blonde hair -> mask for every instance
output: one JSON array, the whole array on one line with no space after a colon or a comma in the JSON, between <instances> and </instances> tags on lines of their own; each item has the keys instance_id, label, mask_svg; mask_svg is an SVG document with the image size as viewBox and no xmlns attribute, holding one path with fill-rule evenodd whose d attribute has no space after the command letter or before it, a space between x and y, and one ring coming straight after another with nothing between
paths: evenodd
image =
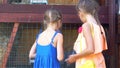
<instances>
[{"instance_id":1,"label":"blonde hair","mask_svg":"<svg viewBox=\"0 0 120 68\"><path fill-rule=\"evenodd\" d=\"M44 17L43 23L44 25L44 29L46 29L48 24L51 23L56 23L60 20L62 19L62 15L61 14L58 10L54 9L49 9L45 12Z\"/></svg>"}]
</instances>

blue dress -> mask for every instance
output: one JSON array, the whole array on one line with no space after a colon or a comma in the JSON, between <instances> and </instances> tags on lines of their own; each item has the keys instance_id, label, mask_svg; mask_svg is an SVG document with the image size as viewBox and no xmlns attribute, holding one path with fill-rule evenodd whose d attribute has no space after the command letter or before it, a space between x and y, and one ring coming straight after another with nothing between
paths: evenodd
<instances>
[{"instance_id":1,"label":"blue dress","mask_svg":"<svg viewBox=\"0 0 120 68\"><path fill-rule=\"evenodd\" d=\"M53 45L53 40L57 33L56 31L52 38L50 43L48 45L44 45L38 44L36 40L37 45L36 46L36 55L34 64L34 68L60 68L60 64L57 58L57 50ZM39 33L39 35L40 35L40 34ZM39 36L38 35L38 37L39 37Z\"/></svg>"}]
</instances>

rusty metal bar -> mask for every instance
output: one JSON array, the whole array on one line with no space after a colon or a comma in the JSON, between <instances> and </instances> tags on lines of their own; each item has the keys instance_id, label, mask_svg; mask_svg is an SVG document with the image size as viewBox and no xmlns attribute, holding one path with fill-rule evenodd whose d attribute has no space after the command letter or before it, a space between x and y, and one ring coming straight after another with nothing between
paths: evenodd
<instances>
[{"instance_id":1,"label":"rusty metal bar","mask_svg":"<svg viewBox=\"0 0 120 68\"><path fill-rule=\"evenodd\" d=\"M11 51L11 49L13 45L16 34L18 30L19 24L20 23L14 23L14 26L12 31L11 34L8 44L7 50L4 56L2 63L2 68L6 68L7 61Z\"/></svg>"}]
</instances>

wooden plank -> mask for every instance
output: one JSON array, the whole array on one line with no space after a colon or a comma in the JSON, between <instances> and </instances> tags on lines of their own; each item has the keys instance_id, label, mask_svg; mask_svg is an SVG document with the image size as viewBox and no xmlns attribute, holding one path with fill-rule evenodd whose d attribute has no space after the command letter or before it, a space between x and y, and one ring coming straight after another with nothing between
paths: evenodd
<instances>
[{"instance_id":1,"label":"wooden plank","mask_svg":"<svg viewBox=\"0 0 120 68\"><path fill-rule=\"evenodd\" d=\"M63 16L63 23L79 23L80 21L78 17L77 12L74 5L51 5L53 6L49 5L14 5L6 4L8 5L3 4L1 6L0 4L0 9L2 9L4 10L0 10L0 22L17 22L15 21L20 22L28 22L26 23L33 22L42 22L43 18L43 15L44 13L47 9L52 7L53 8L60 10ZM107 24L108 24L108 8L104 6L105 7L101 7L100 10L99 14L100 20L102 23ZM7 8L5 9L3 8Z\"/></svg>"},{"instance_id":2,"label":"wooden plank","mask_svg":"<svg viewBox=\"0 0 120 68\"><path fill-rule=\"evenodd\" d=\"M20 4L17 5L13 4L0 4L0 9L3 9L1 10L0 11L0 13L41 13L41 14L45 12L47 9L54 8L60 11L62 12L60 13L67 14L76 14L77 12L75 6L76 5L32 5L26 4L28 5L24 4L26 5ZM99 13L102 14L108 14L108 7L106 6L101 6L100 11Z\"/></svg>"},{"instance_id":3,"label":"wooden plank","mask_svg":"<svg viewBox=\"0 0 120 68\"><path fill-rule=\"evenodd\" d=\"M0 13L0 22L15 22L16 21L20 23L35 23L36 22L41 23L43 20L43 14L39 14L35 13L37 14L29 13ZM66 23L80 23L80 21L78 17L77 16L77 15L70 14L66 14L64 15L63 16L63 20L62 18L63 21L61 22Z\"/></svg>"},{"instance_id":4,"label":"wooden plank","mask_svg":"<svg viewBox=\"0 0 120 68\"><path fill-rule=\"evenodd\" d=\"M2 0L3 4L7 4L8 2L8 0Z\"/></svg>"},{"instance_id":5,"label":"wooden plank","mask_svg":"<svg viewBox=\"0 0 120 68\"><path fill-rule=\"evenodd\" d=\"M118 54L117 56L118 52L116 51L118 51L117 47L116 38L116 20L115 22L116 18L115 20L116 16L116 9L115 0L109 0L108 2L109 10L108 8L109 14L108 13L109 17L108 15L109 21L109 45L110 59L110 68L118 68L118 60L117 62L118 58Z\"/></svg>"},{"instance_id":6,"label":"wooden plank","mask_svg":"<svg viewBox=\"0 0 120 68\"><path fill-rule=\"evenodd\" d=\"M43 14L33 13L0 13L0 22L16 22L16 21L20 23L35 23L36 22L41 23L43 20ZM62 14L63 17L62 22L65 23L80 23L81 22L78 16L76 15L78 14ZM108 24L108 20L106 16L102 15L100 15L100 20L102 24Z\"/></svg>"},{"instance_id":7,"label":"wooden plank","mask_svg":"<svg viewBox=\"0 0 120 68\"><path fill-rule=\"evenodd\" d=\"M51 5L55 4L55 0L48 0L48 4Z\"/></svg>"},{"instance_id":8,"label":"wooden plank","mask_svg":"<svg viewBox=\"0 0 120 68\"><path fill-rule=\"evenodd\" d=\"M38 5L40 4L36 5L24 4L16 4L18 5L14 4L0 4L0 9L3 9L1 10L0 11L0 13L43 13L48 9L53 8L59 10L64 14L73 14L77 13L75 9L75 6L73 5Z\"/></svg>"},{"instance_id":9,"label":"wooden plank","mask_svg":"<svg viewBox=\"0 0 120 68\"><path fill-rule=\"evenodd\" d=\"M8 45L7 50L3 59L2 64L2 68L6 68L7 61L11 51L12 46L14 42L15 37L18 30L19 24L20 23L14 23L14 25L13 29L11 33L11 37L10 37L7 47Z\"/></svg>"},{"instance_id":10,"label":"wooden plank","mask_svg":"<svg viewBox=\"0 0 120 68\"><path fill-rule=\"evenodd\" d=\"M116 38L117 44L119 44L120 44L120 34L117 34L117 40ZM119 47L120 45L118 45Z\"/></svg>"}]
</instances>

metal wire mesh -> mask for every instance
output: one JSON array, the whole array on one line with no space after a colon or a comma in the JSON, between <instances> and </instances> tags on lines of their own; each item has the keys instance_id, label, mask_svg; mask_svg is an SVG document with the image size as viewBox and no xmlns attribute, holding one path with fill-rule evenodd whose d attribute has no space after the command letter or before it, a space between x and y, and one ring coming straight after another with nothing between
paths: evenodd
<instances>
[{"instance_id":1,"label":"metal wire mesh","mask_svg":"<svg viewBox=\"0 0 120 68\"><path fill-rule=\"evenodd\" d=\"M21 24L19 27L18 31L15 38L13 45L12 50L8 59L7 66L9 68L9 67L22 68L30 68L29 60L28 57L29 51L35 39L35 37L37 33L39 30L40 26L39 25L41 24Z\"/></svg>"},{"instance_id":2,"label":"metal wire mesh","mask_svg":"<svg viewBox=\"0 0 120 68\"><path fill-rule=\"evenodd\" d=\"M29 63L29 59L28 57L29 51L36 38L36 37L39 32L41 27L42 27L40 23L21 23L18 30L14 41L13 44L9 57L7 61L7 63L6 68L32 68L32 64ZM64 37L64 43L65 57L63 58L67 58L70 52L72 51L73 45L77 37L77 30L80 25L81 24L66 24L64 23L62 28L61 31ZM7 48L8 42L10 38L11 34L14 24L15 23L0 23L0 62L1 60L0 64L1 66L3 58L5 55L5 53ZM62 63L61 61L61 68L74 68L74 64L66 66L68 65L63 61ZM106 31L106 35L108 32L109 31ZM109 58L108 55L107 58ZM105 25L104 27L106 27ZM106 56L105 57L106 59Z\"/></svg>"},{"instance_id":3,"label":"metal wire mesh","mask_svg":"<svg viewBox=\"0 0 120 68\"><path fill-rule=\"evenodd\" d=\"M2 59L3 59L7 49L7 45L10 37L11 31L12 33L13 23L0 23L0 66L2 63Z\"/></svg>"},{"instance_id":4,"label":"metal wire mesh","mask_svg":"<svg viewBox=\"0 0 120 68\"><path fill-rule=\"evenodd\" d=\"M7 68L32 68L32 66L29 62L29 58L28 57L29 51L36 38L37 33L38 34L41 27L41 24L39 23L33 23L35 24L31 23L27 23L29 24L21 23L23 24L20 24L19 28L14 41L10 55L7 62ZM65 56L66 58L66 54L72 50L73 44L77 36L77 29L79 25L77 24L63 24L63 26L61 30L62 34L63 32L64 38L64 44ZM61 67L64 68L66 67L64 66L66 66L64 62L61 62ZM3 27L10 30L9 28L11 27L9 26L5 27ZM6 33L10 35L11 31L7 32Z\"/></svg>"}]
</instances>

